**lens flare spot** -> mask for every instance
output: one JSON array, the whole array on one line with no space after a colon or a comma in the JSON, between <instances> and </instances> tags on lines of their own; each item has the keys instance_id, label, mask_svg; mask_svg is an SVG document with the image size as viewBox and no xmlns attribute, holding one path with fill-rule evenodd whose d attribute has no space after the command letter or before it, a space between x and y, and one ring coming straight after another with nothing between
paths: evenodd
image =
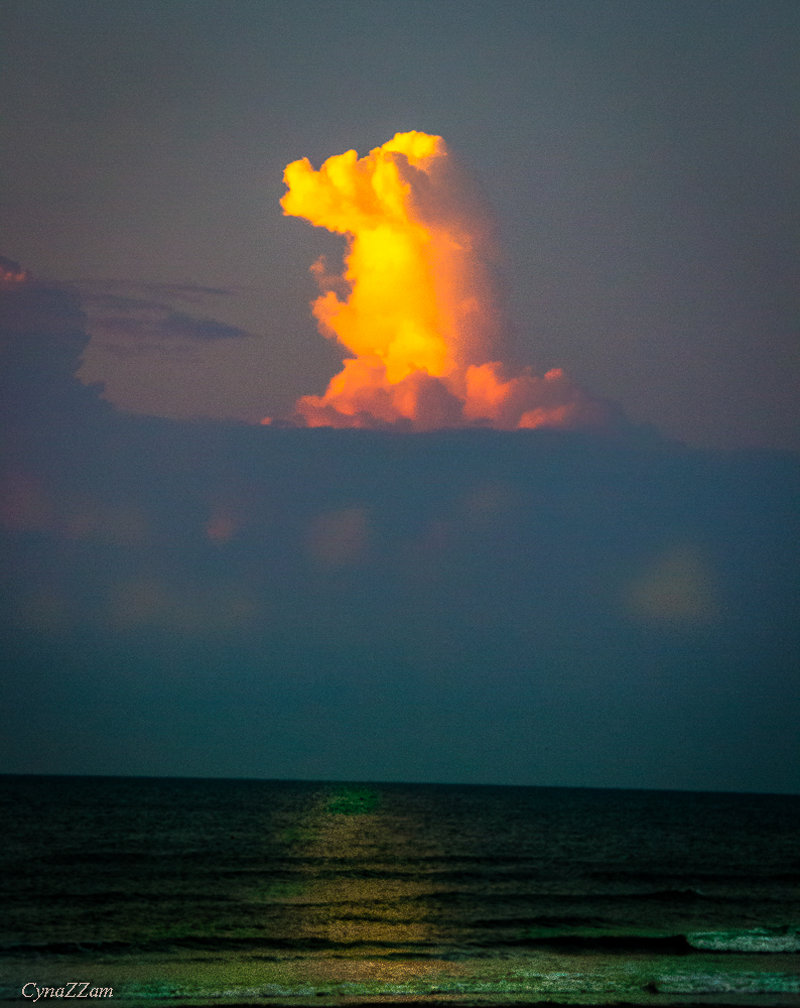
<instances>
[{"instance_id":1,"label":"lens flare spot","mask_svg":"<svg viewBox=\"0 0 800 1008\"><path fill-rule=\"evenodd\" d=\"M626 607L631 614L640 619L662 623L702 625L713 622L720 615L720 606L714 578L709 564L698 549L688 544L676 544L652 560L630 585L627 592Z\"/></svg>"},{"instance_id":2,"label":"lens flare spot","mask_svg":"<svg viewBox=\"0 0 800 1008\"><path fill-rule=\"evenodd\" d=\"M363 507L355 506L343 509L325 512L317 516L311 524L307 541L309 555L317 565L328 568L337 568L356 564L365 557L369 540L369 526L367 512Z\"/></svg>"}]
</instances>

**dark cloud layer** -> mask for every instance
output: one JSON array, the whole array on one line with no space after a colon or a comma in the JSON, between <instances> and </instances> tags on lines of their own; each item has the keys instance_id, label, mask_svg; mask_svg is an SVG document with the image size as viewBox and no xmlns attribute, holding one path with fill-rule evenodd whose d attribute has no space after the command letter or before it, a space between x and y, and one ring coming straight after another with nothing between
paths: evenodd
<instances>
[{"instance_id":1,"label":"dark cloud layer","mask_svg":"<svg viewBox=\"0 0 800 1008\"><path fill-rule=\"evenodd\" d=\"M0 285L0 413L5 422L4 446L13 448L12 435L17 429L46 430L53 424L82 418L98 409L96 389L82 385L75 376L89 340L86 330L86 319L77 295L37 281L21 270L5 270L7 279ZM7 259L2 263L18 266Z\"/></svg>"},{"instance_id":2,"label":"dark cloud layer","mask_svg":"<svg viewBox=\"0 0 800 1008\"><path fill-rule=\"evenodd\" d=\"M798 790L796 670L800 651L795 549L800 531L798 458L784 453L703 453L634 429L605 438L574 432L470 430L404 436L386 432L272 429L227 423L177 422L119 414L73 377L87 339L80 303L66 292L29 280L1 292L0 321L4 357L1 527L4 740L0 752L4 771L489 781L501 783Z\"/></svg>"}]
</instances>

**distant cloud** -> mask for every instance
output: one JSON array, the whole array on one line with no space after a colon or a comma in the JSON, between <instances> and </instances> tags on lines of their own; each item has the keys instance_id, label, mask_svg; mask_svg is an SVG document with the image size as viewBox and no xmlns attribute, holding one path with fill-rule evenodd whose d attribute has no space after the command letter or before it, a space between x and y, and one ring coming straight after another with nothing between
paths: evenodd
<instances>
[{"instance_id":1,"label":"distant cloud","mask_svg":"<svg viewBox=\"0 0 800 1008\"><path fill-rule=\"evenodd\" d=\"M182 310L181 303L206 306L210 300L237 293L231 289L185 284L131 284L119 281L80 282L78 286L87 315L89 330L93 337L102 340L107 347L122 353L136 352L142 346L154 343L191 344L250 338L251 334L239 327L221 322L206 314L195 314Z\"/></svg>"},{"instance_id":2,"label":"distant cloud","mask_svg":"<svg viewBox=\"0 0 800 1008\"><path fill-rule=\"evenodd\" d=\"M3 281L0 285L0 414L17 426L24 421L34 427L44 428L52 422L53 414L75 409L82 410L97 403L97 389L84 386L75 377L89 340L78 294L39 281L12 261L2 257L0 264Z\"/></svg>"},{"instance_id":3,"label":"distant cloud","mask_svg":"<svg viewBox=\"0 0 800 1008\"><path fill-rule=\"evenodd\" d=\"M4 256L0 255L0 286L8 286L20 283L29 279L29 275L26 271L22 269L19 263Z\"/></svg>"},{"instance_id":4,"label":"distant cloud","mask_svg":"<svg viewBox=\"0 0 800 1008\"><path fill-rule=\"evenodd\" d=\"M219 298L233 297L241 293L243 288L236 286L214 286L191 283L179 283L136 281L107 277L77 280L73 281L73 286L79 288L84 295L99 296L105 293L110 297L116 296L138 302L147 301L161 303L178 301L195 304L199 303L206 304Z\"/></svg>"},{"instance_id":5,"label":"distant cloud","mask_svg":"<svg viewBox=\"0 0 800 1008\"><path fill-rule=\"evenodd\" d=\"M165 334L175 338L207 340L234 339L247 338L250 334L238 327L225 324L210 318L195 318L182 313L173 312L166 319L164 323Z\"/></svg>"},{"instance_id":6,"label":"distant cloud","mask_svg":"<svg viewBox=\"0 0 800 1008\"><path fill-rule=\"evenodd\" d=\"M50 344L55 343L71 354L79 353L87 339L83 329L84 317L77 297L65 291L37 281L24 271L13 272L3 269L6 281L0 289L0 336L4 352L13 349L28 353L35 341L46 341Z\"/></svg>"},{"instance_id":7,"label":"distant cloud","mask_svg":"<svg viewBox=\"0 0 800 1008\"><path fill-rule=\"evenodd\" d=\"M207 302L209 298L226 297L231 297L241 293L241 289L237 287L221 287L189 283L151 283L139 282L134 287L145 296L149 296L155 299L177 299L192 303L202 303Z\"/></svg>"}]
</instances>

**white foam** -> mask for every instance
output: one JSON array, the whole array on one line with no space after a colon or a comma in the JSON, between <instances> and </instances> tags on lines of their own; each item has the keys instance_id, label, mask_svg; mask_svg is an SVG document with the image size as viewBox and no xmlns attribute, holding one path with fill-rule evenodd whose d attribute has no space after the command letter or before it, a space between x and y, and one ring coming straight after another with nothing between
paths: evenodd
<instances>
[{"instance_id":1,"label":"white foam","mask_svg":"<svg viewBox=\"0 0 800 1008\"><path fill-rule=\"evenodd\" d=\"M701 950L718 951L783 953L800 951L800 931L792 928L770 928L761 927L745 930L740 930L705 932L695 932L687 935L687 941L693 947Z\"/></svg>"},{"instance_id":2,"label":"white foam","mask_svg":"<svg viewBox=\"0 0 800 1008\"><path fill-rule=\"evenodd\" d=\"M800 976L784 973L743 972L734 974L722 973L697 974L693 973L664 975L656 979L655 986L658 993L679 994L709 994L722 992L747 994L786 993L800 993Z\"/></svg>"}]
</instances>

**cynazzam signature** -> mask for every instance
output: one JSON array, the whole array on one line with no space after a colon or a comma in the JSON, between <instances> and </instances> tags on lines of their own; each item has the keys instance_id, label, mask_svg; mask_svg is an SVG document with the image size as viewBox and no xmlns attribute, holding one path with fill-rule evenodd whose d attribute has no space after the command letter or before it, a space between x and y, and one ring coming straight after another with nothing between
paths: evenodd
<instances>
[{"instance_id":1,"label":"cynazzam signature","mask_svg":"<svg viewBox=\"0 0 800 1008\"><path fill-rule=\"evenodd\" d=\"M31 1000L34 1004L41 998L104 998L113 997L113 987L99 987L91 986L89 982L72 981L58 987L40 986L35 982L30 981L24 984L21 990L22 997Z\"/></svg>"}]
</instances>

